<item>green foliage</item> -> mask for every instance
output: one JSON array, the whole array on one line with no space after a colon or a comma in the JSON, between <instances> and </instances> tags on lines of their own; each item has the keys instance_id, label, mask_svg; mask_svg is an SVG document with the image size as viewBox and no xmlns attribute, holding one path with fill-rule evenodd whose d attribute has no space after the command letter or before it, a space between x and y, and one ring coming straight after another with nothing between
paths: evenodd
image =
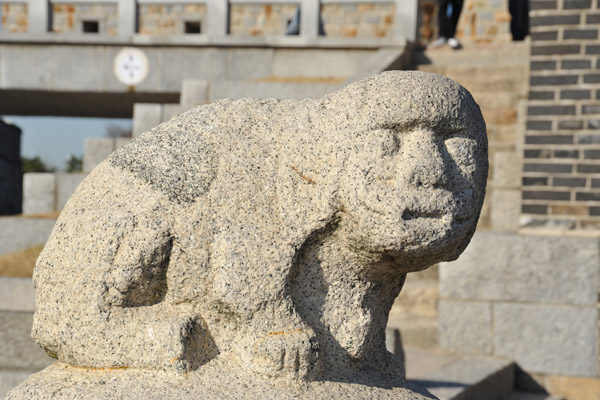
<instances>
[{"instance_id":1,"label":"green foliage","mask_svg":"<svg viewBox=\"0 0 600 400\"><path fill-rule=\"evenodd\" d=\"M82 157L77 157L73 155L69 155L66 160L65 171L68 173L81 172L82 170Z\"/></svg>"},{"instance_id":2,"label":"green foliage","mask_svg":"<svg viewBox=\"0 0 600 400\"><path fill-rule=\"evenodd\" d=\"M25 157L21 157L22 169L22 173L37 172L54 172L55 169L47 166L38 156L31 158Z\"/></svg>"}]
</instances>

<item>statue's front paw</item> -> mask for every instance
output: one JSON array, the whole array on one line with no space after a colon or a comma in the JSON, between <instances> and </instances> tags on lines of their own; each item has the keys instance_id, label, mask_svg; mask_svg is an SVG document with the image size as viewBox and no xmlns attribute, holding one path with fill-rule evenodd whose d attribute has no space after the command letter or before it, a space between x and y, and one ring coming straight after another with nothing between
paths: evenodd
<instances>
[{"instance_id":1,"label":"statue's front paw","mask_svg":"<svg viewBox=\"0 0 600 400\"><path fill-rule=\"evenodd\" d=\"M268 332L256 340L252 349L251 368L254 372L269 376L289 376L305 380L312 380L318 377L320 364L319 361L319 348L317 340L313 332L308 332L302 329L296 329L294 330L285 330Z\"/></svg>"}]
</instances>

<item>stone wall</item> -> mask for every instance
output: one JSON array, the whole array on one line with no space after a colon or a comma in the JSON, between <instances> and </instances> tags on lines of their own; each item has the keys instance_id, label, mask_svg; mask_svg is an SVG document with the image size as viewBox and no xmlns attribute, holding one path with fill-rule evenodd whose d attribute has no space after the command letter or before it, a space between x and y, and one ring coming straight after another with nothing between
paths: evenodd
<instances>
[{"instance_id":1,"label":"stone wall","mask_svg":"<svg viewBox=\"0 0 600 400\"><path fill-rule=\"evenodd\" d=\"M552 228L599 232L600 228L600 73L600 46L598 42L600 23L600 13L598 0L556 0L552 1L531 1L531 74L524 153L522 207L521 226L528 228Z\"/></svg>"},{"instance_id":2,"label":"stone wall","mask_svg":"<svg viewBox=\"0 0 600 400\"><path fill-rule=\"evenodd\" d=\"M28 8L27 4L18 3L2 2L0 5L0 16L1 14L0 32L23 33L28 32Z\"/></svg>"},{"instance_id":3,"label":"stone wall","mask_svg":"<svg viewBox=\"0 0 600 400\"><path fill-rule=\"evenodd\" d=\"M526 371L542 374L598 377L598 300L600 247L598 238L586 238L531 236L492 232L477 232L466 251L456 262L440 264L440 299L439 308L440 344L442 348L463 354L496 356L513 360Z\"/></svg>"},{"instance_id":4,"label":"stone wall","mask_svg":"<svg viewBox=\"0 0 600 400\"><path fill-rule=\"evenodd\" d=\"M511 17L508 10L508 0L465 0L457 29L456 37L465 42L480 43L499 43L511 41L510 25ZM438 0L419 0L418 20L417 24L418 28L417 40L420 45L426 45L437 38L438 30L437 16L438 14Z\"/></svg>"},{"instance_id":5,"label":"stone wall","mask_svg":"<svg viewBox=\"0 0 600 400\"><path fill-rule=\"evenodd\" d=\"M5 215L18 214L21 212L22 192L22 180L21 173L20 148L21 130L15 126L4 122L0 118L0 215Z\"/></svg>"},{"instance_id":6,"label":"stone wall","mask_svg":"<svg viewBox=\"0 0 600 400\"><path fill-rule=\"evenodd\" d=\"M96 3L73 3L52 4L52 31L58 33L84 33L114 35L118 35L118 8L116 4ZM93 31L97 28L97 32Z\"/></svg>"},{"instance_id":7,"label":"stone wall","mask_svg":"<svg viewBox=\"0 0 600 400\"><path fill-rule=\"evenodd\" d=\"M82 180L88 175L84 173L26 173L23 177L23 215L36 215L53 213L62 210L64 206Z\"/></svg>"},{"instance_id":8,"label":"stone wall","mask_svg":"<svg viewBox=\"0 0 600 400\"><path fill-rule=\"evenodd\" d=\"M390 3L382 2L380 3L355 3L341 4L337 3L329 4L323 4L321 7L321 15L326 35L330 37L391 37L393 33L395 9L395 3Z\"/></svg>"},{"instance_id":9,"label":"stone wall","mask_svg":"<svg viewBox=\"0 0 600 400\"><path fill-rule=\"evenodd\" d=\"M138 9L139 11L139 33L152 35L169 34L204 33L204 29L206 22L206 4L140 4Z\"/></svg>"},{"instance_id":10,"label":"stone wall","mask_svg":"<svg viewBox=\"0 0 600 400\"><path fill-rule=\"evenodd\" d=\"M231 35L238 36L284 35L288 25L295 15L298 4L264 4L231 4L230 9L230 25L229 30Z\"/></svg>"}]
</instances>

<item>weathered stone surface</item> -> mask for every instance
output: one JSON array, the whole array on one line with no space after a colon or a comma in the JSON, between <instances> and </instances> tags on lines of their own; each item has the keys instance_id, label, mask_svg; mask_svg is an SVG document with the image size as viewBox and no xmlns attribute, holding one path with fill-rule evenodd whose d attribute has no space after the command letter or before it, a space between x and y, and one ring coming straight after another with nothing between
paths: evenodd
<instances>
[{"instance_id":1,"label":"weathered stone surface","mask_svg":"<svg viewBox=\"0 0 600 400\"><path fill-rule=\"evenodd\" d=\"M455 301L442 299L439 303L439 313L438 318L439 324L440 348L450 350L464 354L477 354L490 355L493 349L492 345L493 341L492 336L492 306L486 302Z\"/></svg>"},{"instance_id":2,"label":"weathered stone surface","mask_svg":"<svg viewBox=\"0 0 600 400\"><path fill-rule=\"evenodd\" d=\"M322 98L293 101L245 99L237 101L226 100L195 109L157 127L114 153L89 175L66 205L33 273L38 297L32 335L45 350L60 361L16 388L8 398L73 398L83 393L92 398L107 398L125 390L129 398L384 398L417 399L433 397L403 381L403 362L385 350L385 328L390 308L408 272L421 270L436 262L456 259L472 237L484 196L487 168L485 125L478 107L465 89L444 77L421 72L389 72L360 81Z\"/></svg>"},{"instance_id":3,"label":"weathered stone surface","mask_svg":"<svg viewBox=\"0 0 600 400\"><path fill-rule=\"evenodd\" d=\"M504 303L494 304L495 327L494 343L495 355L512 359L527 371L566 375L585 376L598 376L598 360L597 351L598 311L595 306L584 307L545 305L531 305Z\"/></svg>"},{"instance_id":4,"label":"weathered stone surface","mask_svg":"<svg viewBox=\"0 0 600 400\"><path fill-rule=\"evenodd\" d=\"M597 238L554 237L542 236L529 236L506 233L478 232L473 239L468 249L457 262L440 265L440 297L458 299L523 301L539 303L586 305L596 305L599 277L598 261L600 257L600 246Z\"/></svg>"}]
</instances>

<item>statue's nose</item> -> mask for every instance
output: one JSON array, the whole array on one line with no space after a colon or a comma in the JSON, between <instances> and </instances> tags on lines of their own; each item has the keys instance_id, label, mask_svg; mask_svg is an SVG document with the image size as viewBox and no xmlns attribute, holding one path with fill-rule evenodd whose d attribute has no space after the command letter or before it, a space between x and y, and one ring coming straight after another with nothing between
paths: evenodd
<instances>
[{"instance_id":1,"label":"statue's nose","mask_svg":"<svg viewBox=\"0 0 600 400\"><path fill-rule=\"evenodd\" d=\"M433 132L423 129L419 129L409 133L403 138L401 152L401 169L400 173L403 178L404 183L412 187L434 187L443 186L446 182L446 174L445 161L441 149L441 145Z\"/></svg>"}]
</instances>

